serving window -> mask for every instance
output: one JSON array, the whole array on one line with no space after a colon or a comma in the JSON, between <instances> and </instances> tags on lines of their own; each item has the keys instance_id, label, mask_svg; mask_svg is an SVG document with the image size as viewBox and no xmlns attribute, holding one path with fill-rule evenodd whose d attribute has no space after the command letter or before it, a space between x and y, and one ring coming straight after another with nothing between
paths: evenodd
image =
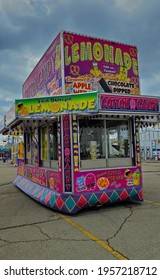
<instances>
[{"instance_id":1,"label":"serving window","mask_svg":"<svg viewBox=\"0 0 160 280\"><path fill-rule=\"evenodd\" d=\"M116 118L109 119L103 118L96 118L79 118L79 133L80 151L80 155L81 169L85 169L109 167L118 167L132 165L132 160L133 156L131 120L130 119L120 118L122 119Z\"/></svg>"},{"instance_id":2,"label":"serving window","mask_svg":"<svg viewBox=\"0 0 160 280\"><path fill-rule=\"evenodd\" d=\"M38 166L42 166L47 168L51 168L58 169L58 145L57 141L58 139L58 135L57 122L53 122L52 124L45 126L37 128L35 128L29 131L25 132L25 160L26 164L28 164Z\"/></svg>"},{"instance_id":3,"label":"serving window","mask_svg":"<svg viewBox=\"0 0 160 280\"><path fill-rule=\"evenodd\" d=\"M34 129L30 131L25 133L25 158L26 164L37 165L38 165L39 159L39 154L38 149L39 151L38 134L38 129Z\"/></svg>"},{"instance_id":4,"label":"serving window","mask_svg":"<svg viewBox=\"0 0 160 280\"><path fill-rule=\"evenodd\" d=\"M94 160L100 158L105 158L105 149L103 144L104 142L104 120L80 120L80 141L81 159L83 160L88 159L86 160L90 159Z\"/></svg>"},{"instance_id":5,"label":"serving window","mask_svg":"<svg viewBox=\"0 0 160 280\"><path fill-rule=\"evenodd\" d=\"M41 159L42 165L43 167L54 168L58 168L58 142L57 144L58 139L58 135L57 122L55 122L50 125L42 128L41 129L41 145L42 149L41 154Z\"/></svg>"},{"instance_id":6,"label":"serving window","mask_svg":"<svg viewBox=\"0 0 160 280\"><path fill-rule=\"evenodd\" d=\"M108 133L108 157L111 158L119 158L130 157L130 143L129 122L125 120L124 121L120 121L114 120L115 121L110 121L106 122L106 126Z\"/></svg>"}]
</instances>

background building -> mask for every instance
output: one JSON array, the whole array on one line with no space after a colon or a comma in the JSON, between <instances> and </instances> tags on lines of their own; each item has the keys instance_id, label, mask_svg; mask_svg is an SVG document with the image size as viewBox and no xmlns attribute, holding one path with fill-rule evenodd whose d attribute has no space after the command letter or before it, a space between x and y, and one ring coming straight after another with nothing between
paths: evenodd
<instances>
[{"instance_id":1,"label":"background building","mask_svg":"<svg viewBox=\"0 0 160 280\"><path fill-rule=\"evenodd\" d=\"M140 140L141 154L141 158L144 159L159 159L160 161L160 123L155 126L156 127L151 126L147 126L140 128Z\"/></svg>"}]
</instances>

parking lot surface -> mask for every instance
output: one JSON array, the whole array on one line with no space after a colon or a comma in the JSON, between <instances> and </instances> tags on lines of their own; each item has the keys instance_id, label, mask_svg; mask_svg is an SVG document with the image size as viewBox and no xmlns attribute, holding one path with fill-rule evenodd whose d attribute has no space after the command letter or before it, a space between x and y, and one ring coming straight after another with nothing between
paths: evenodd
<instances>
[{"instance_id":1,"label":"parking lot surface","mask_svg":"<svg viewBox=\"0 0 160 280\"><path fill-rule=\"evenodd\" d=\"M93 208L82 211L73 216L65 215L50 209L38 203L19 190L12 182L16 175L16 168L8 164L4 164L0 163L0 260L22 260L26 259L41 260L41 259L48 260L101 260L121 260L125 259L134 260L160 260L160 165L160 161L144 161L142 164L144 192L144 203L126 203L116 204L105 207Z\"/></svg>"}]
</instances>

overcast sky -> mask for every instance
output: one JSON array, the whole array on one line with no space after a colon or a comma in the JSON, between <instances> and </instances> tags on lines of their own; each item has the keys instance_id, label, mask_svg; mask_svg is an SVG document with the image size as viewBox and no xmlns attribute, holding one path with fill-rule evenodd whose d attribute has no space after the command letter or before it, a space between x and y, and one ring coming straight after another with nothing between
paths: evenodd
<instances>
[{"instance_id":1,"label":"overcast sky","mask_svg":"<svg viewBox=\"0 0 160 280\"><path fill-rule=\"evenodd\" d=\"M59 31L64 30L93 36L137 46L138 50L141 93L142 95L160 96L160 4L160 0L63 0L0 0L0 120L11 106L16 98L21 98L22 89L22 85L38 61L59 32Z\"/></svg>"}]
</instances>

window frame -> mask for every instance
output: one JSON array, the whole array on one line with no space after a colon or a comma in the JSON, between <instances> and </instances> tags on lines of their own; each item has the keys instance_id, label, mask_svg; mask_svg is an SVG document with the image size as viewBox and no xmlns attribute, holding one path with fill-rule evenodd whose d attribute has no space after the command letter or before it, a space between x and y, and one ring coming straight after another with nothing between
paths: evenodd
<instances>
[{"instance_id":1,"label":"window frame","mask_svg":"<svg viewBox=\"0 0 160 280\"><path fill-rule=\"evenodd\" d=\"M58 125L58 120L57 119L51 123L47 124L45 124L45 125L41 127L40 132L40 141L42 149L41 148L40 154L40 158L41 166L45 168L55 169L58 170ZM56 137L57 135L57 142L56 140L57 144L55 149L57 150L56 152L57 158L57 159L50 159L50 147L49 142L50 144L49 137L49 131L50 131L49 129L55 122L57 126L56 128L57 132ZM42 158L43 152L43 145L42 141L43 137L43 129L47 129L47 158L45 159ZM54 150L54 147L53 148Z\"/></svg>"},{"instance_id":2,"label":"window frame","mask_svg":"<svg viewBox=\"0 0 160 280\"><path fill-rule=\"evenodd\" d=\"M128 116L118 118L119 117L109 117L101 115L96 115L98 116L93 116L88 118L94 121L95 119L104 120L104 132L105 150L106 148L105 154L105 158L99 159L81 159L80 150L79 153L80 165L80 169L83 170L97 169L98 165L98 169L119 167L120 168L124 166L126 167L129 166L134 166L134 163L133 158L135 157L134 152L134 138L133 140L132 118ZM128 123L129 144L130 155L127 157L112 158L111 156L109 159L109 149L108 145L109 145L108 137L109 137L108 133L108 129L106 123L110 120L114 120L118 122L126 121L127 125ZM85 118L80 117L79 120L79 133L80 131L80 120ZM79 147L81 147L80 139L80 135L79 138Z\"/></svg>"}]
</instances>

